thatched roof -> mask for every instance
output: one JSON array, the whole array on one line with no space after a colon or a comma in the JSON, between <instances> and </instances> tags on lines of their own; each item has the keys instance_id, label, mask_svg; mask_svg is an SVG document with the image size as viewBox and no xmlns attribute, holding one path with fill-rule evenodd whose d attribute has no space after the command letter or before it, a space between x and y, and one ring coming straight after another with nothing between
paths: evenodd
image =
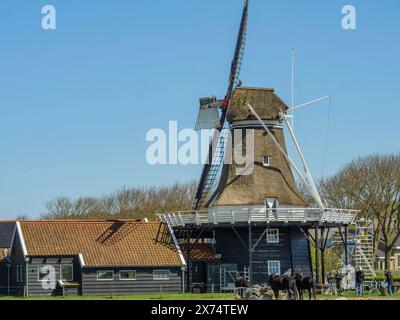
<instances>
[{"instance_id":1,"label":"thatched roof","mask_svg":"<svg viewBox=\"0 0 400 320\"><path fill-rule=\"evenodd\" d=\"M279 119L279 112L288 108L286 104L274 93L274 89L266 88L237 87L233 94L227 114L227 120L231 123L235 121L254 119L253 115L251 114L246 105L247 102L250 103L255 110L263 120L275 120Z\"/></svg>"},{"instance_id":2,"label":"thatched roof","mask_svg":"<svg viewBox=\"0 0 400 320\"><path fill-rule=\"evenodd\" d=\"M289 163L279 151L274 144L269 136L265 133L263 129L255 129L254 169L252 174L247 176L236 175L236 169L239 167L234 164L230 165L224 165L221 178L220 183L217 189L218 194L212 206L251 205L259 205L264 204L265 199L270 197L277 198L282 205L303 206L307 205L300 194L295 183ZM271 129L282 147L286 150L286 148L282 129ZM270 167L264 167L262 161L264 155L270 155Z\"/></svg>"}]
</instances>

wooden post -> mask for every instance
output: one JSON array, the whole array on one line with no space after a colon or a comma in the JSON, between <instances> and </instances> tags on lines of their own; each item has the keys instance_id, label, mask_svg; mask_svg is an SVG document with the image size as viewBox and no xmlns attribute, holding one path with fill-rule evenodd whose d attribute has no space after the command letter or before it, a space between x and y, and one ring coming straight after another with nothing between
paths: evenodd
<instances>
[{"instance_id":1,"label":"wooden post","mask_svg":"<svg viewBox=\"0 0 400 320\"><path fill-rule=\"evenodd\" d=\"M185 278L186 276L185 271L185 267L182 267L181 271L182 273L182 293L184 294L186 292L185 283Z\"/></svg>"},{"instance_id":2,"label":"wooden post","mask_svg":"<svg viewBox=\"0 0 400 320\"><path fill-rule=\"evenodd\" d=\"M249 270L248 268L249 276L249 282L251 285L252 281L252 250L252 229L251 222L249 222L249 228L248 241L249 259Z\"/></svg>"},{"instance_id":3,"label":"wooden post","mask_svg":"<svg viewBox=\"0 0 400 320\"><path fill-rule=\"evenodd\" d=\"M191 291L191 271L192 273L191 266L191 249L190 240L189 229L187 225L186 230L186 243L187 261L187 288L188 288L187 292L190 293Z\"/></svg>"},{"instance_id":4,"label":"wooden post","mask_svg":"<svg viewBox=\"0 0 400 320\"><path fill-rule=\"evenodd\" d=\"M9 265L7 266L8 274L8 281L7 279L8 283L8 287L7 292L8 290L8 296L11 296L10 280L10 271L11 265Z\"/></svg>"},{"instance_id":5,"label":"wooden post","mask_svg":"<svg viewBox=\"0 0 400 320\"><path fill-rule=\"evenodd\" d=\"M314 269L312 263L312 241L310 241L311 236L310 235L310 231L308 227L306 233L307 234L305 234L307 238L308 248L308 255L310 266L310 271L312 275L314 273ZM301 230L301 227L300 228Z\"/></svg>"},{"instance_id":6,"label":"wooden post","mask_svg":"<svg viewBox=\"0 0 400 320\"><path fill-rule=\"evenodd\" d=\"M317 224L315 227L315 253L316 267L315 272L316 270L316 283L318 284L320 283L319 278L320 280L319 273L319 250L320 246L319 241L319 227Z\"/></svg>"},{"instance_id":7,"label":"wooden post","mask_svg":"<svg viewBox=\"0 0 400 320\"><path fill-rule=\"evenodd\" d=\"M291 270L291 276L294 276L295 272L294 267L293 257L292 242L291 232L292 228L290 227L288 227L288 231L289 245L290 256Z\"/></svg>"},{"instance_id":8,"label":"wooden post","mask_svg":"<svg viewBox=\"0 0 400 320\"><path fill-rule=\"evenodd\" d=\"M321 232L321 271L321 278L322 284L325 284L326 280L325 279L325 249L326 241L325 237L326 237L325 233L328 232L328 233L330 232L325 230L327 229L324 227L322 227Z\"/></svg>"},{"instance_id":9,"label":"wooden post","mask_svg":"<svg viewBox=\"0 0 400 320\"><path fill-rule=\"evenodd\" d=\"M347 272L348 258L348 227L346 224L345 229L344 243L345 247L345 260L346 270Z\"/></svg>"}]
</instances>

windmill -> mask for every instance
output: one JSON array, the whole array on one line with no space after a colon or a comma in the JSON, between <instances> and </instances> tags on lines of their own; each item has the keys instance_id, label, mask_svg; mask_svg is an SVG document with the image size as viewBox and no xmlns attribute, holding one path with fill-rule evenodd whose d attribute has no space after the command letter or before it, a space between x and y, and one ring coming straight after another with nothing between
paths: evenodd
<instances>
[{"instance_id":1,"label":"windmill","mask_svg":"<svg viewBox=\"0 0 400 320\"><path fill-rule=\"evenodd\" d=\"M218 285L221 291L233 289L230 274L240 274L248 278L252 284L263 284L270 273L293 273L297 269L308 275L312 275L311 248L310 243L314 243L316 261L321 250L322 261L330 228L345 228L354 221L356 211L340 209L328 208L320 196L312 175L296 137L290 119L294 110L322 101L325 97L295 106L293 100L289 108L272 88L245 87L238 81L245 48L249 2L245 0L234 56L232 61L227 92L223 100L213 96L200 98L200 108L195 129L215 129L208 151L208 162L204 165L198 184L191 210L187 212L167 212L159 215L160 220L167 225L175 242L185 244L185 256L187 263L187 286L190 291L192 282L206 286ZM245 175L237 175L240 165L232 161L223 161L237 143L235 131L239 131L242 138L250 130L254 139L248 143L253 144L252 171ZM208 252L216 252L212 263L196 260L191 253L199 243L213 246ZM311 207L304 199L297 186L292 170L296 173L314 199L315 207ZM287 152L284 131L285 124L298 156L299 167ZM240 142L243 149L247 149L247 138ZM318 262L315 270L318 279L320 274ZM324 279L324 267L321 261L322 279ZM347 235L344 239L347 249Z\"/></svg>"}]
</instances>

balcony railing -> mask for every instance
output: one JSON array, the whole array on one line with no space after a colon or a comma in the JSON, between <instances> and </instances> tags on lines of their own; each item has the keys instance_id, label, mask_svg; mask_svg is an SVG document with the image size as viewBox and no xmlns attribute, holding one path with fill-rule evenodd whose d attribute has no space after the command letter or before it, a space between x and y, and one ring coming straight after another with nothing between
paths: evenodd
<instances>
[{"instance_id":1,"label":"balcony railing","mask_svg":"<svg viewBox=\"0 0 400 320\"><path fill-rule=\"evenodd\" d=\"M210 225L256 223L314 223L318 222L322 223L343 224L350 224L354 221L357 211L353 210L326 208L325 209L317 208L279 208L275 209L257 208L249 208L227 209L218 208L204 211L178 212L167 213L158 215L159 219L164 223L168 223L173 227L181 227L189 225Z\"/></svg>"}]
</instances>

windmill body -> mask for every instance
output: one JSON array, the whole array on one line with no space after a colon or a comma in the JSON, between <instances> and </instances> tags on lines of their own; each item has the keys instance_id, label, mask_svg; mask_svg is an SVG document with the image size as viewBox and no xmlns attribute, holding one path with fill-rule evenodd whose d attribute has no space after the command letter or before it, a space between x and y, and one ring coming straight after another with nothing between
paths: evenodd
<instances>
[{"instance_id":1,"label":"windmill body","mask_svg":"<svg viewBox=\"0 0 400 320\"><path fill-rule=\"evenodd\" d=\"M284 151L286 152L286 145L283 130L283 124L280 116L281 110L287 110L287 106L275 93L273 89L237 87L235 91L227 115L227 119L230 125L232 150L235 143L235 136L244 137L249 129L254 133L253 162L251 173L247 175L238 175L241 166L234 161L230 164L224 164L219 184L210 205L211 208L234 208L238 206L244 206L261 209L268 207L302 208L307 206L296 185L289 163L273 143L269 135L246 107L246 103L251 103L255 108L257 112L276 138ZM246 144L246 139L242 139L243 143Z\"/></svg>"}]
</instances>

